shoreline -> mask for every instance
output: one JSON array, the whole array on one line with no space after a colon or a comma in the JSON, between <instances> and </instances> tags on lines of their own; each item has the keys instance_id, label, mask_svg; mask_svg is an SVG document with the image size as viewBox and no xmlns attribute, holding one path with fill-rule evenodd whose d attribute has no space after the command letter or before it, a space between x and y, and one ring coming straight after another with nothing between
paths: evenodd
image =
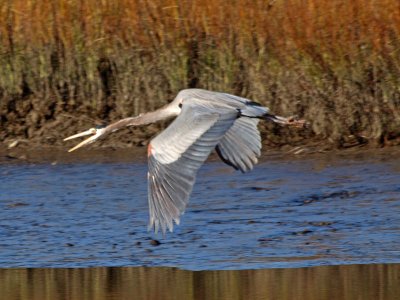
<instances>
[{"instance_id":1,"label":"shoreline","mask_svg":"<svg viewBox=\"0 0 400 300\"><path fill-rule=\"evenodd\" d=\"M139 146L117 147L106 146L102 145L81 149L72 153L68 153L71 143L61 146L46 145L48 146L29 145L24 143L13 145L2 143L0 150L0 164L15 163L49 163L53 164L62 163L96 163L141 162L147 162L147 145ZM314 157L319 159L324 156L330 159L339 158L370 158L374 157L382 159L400 155L400 146L380 147L359 146L341 149L337 149L327 148L320 144L297 146L285 145L281 147L271 147L267 145L263 145L263 149L259 161L278 160L286 160L309 159ZM207 161L220 161L218 155L213 151Z\"/></svg>"}]
</instances>

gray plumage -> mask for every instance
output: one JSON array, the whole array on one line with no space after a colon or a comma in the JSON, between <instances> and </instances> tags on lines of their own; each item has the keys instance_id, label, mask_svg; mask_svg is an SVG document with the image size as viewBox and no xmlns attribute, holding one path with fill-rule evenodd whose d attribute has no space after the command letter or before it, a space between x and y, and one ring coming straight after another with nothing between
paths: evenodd
<instances>
[{"instance_id":1,"label":"gray plumage","mask_svg":"<svg viewBox=\"0 0 400 300\"><path fill-rule=\"evenodd\" d=\"M181 91L171 103L155 111L142 114L136 117L123 119L104 128L93 128L65 139L67 140L86 135L92 134L93 136L69 150L72 151L84 145L89 144L102 137L123 127L142 125L177 116L175 120L148 144L148 177L149 229L160 230L164 233L168 230L173 232L173 223L179 224L181 216L185 210L199 169L214 148L225 163L242 172L250 171L257 162L261 152L261 139L257 126L260 119L266 119L283 125L293 125L299 127L304 125L304 121L298 121L269 114L269 109L258 104L248 99L224 93L215 92L199 89L187 89Z\"/></svg>"}]
</instances>

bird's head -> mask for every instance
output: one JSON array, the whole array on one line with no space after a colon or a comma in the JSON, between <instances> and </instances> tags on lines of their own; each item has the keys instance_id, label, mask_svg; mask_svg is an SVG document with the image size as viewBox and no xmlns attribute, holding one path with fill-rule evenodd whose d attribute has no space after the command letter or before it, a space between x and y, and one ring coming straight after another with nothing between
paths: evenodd
<instances>
[{"instance_id":1,"label":"bird's head","mask_svg":"<svg viewBox=\"0 0 400 300\"><path fill-rule=\"evenodd\" d=\"M65 141L73 139L84 136L91 135L91 136L80 143L74 147L68 150L68 152L71 152L83 146L93 143L106 133L106 126L102 125L100 125L85 131L68 137L63 140Z\"/></svg>"}]
</instances>

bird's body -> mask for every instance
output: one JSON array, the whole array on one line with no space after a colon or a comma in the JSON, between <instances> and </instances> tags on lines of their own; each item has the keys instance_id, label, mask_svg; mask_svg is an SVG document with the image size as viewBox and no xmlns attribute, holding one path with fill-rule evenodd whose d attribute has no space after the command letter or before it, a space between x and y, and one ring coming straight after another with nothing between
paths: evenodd
<instances>
[{"instance_id":1,"label":"bird's body","mask_svg":"<svg viewBox=\"0 0 400 300\"><path fill-rule=\"evenodd\" d=\"M196 177L197 172L214 148L225 163L243 172L251 170L261 154L261 140L257 125L260 119L267 119L282 124L293 125L299 127L303 126L305 122L285 118L269 114L269 109L258 104L248 99L224 93L215 92L199 89L187 89L179 92L173 101L160 109L134 117L123 119L104 128L90 130L70 137L65 140L85 135L92 134L94 135L70 150L70 152L86 144L91 143L103 135L127 126L135 126L147 124L173 117L177 117L168 127L151 141L148 146L148 159L149 163L148 180L149 211L150 215L149 229L153 229L157 232L160 228L164 232L168 229L173 231L173 221L179 225L180 217L185 211Z\"/></svg>"}]
</instances>

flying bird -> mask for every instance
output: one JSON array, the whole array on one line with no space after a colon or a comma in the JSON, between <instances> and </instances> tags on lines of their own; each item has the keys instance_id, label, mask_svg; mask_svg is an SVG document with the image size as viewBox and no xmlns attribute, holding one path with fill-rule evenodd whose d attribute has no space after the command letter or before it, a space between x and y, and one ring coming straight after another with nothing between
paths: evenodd
<instances>
[{"instance_id":1,"label":"flying bird","mask_svg":"<svg viewBox=\"0 0 400 300\"><path fill-rule=\"evenodd\" d=\"M83 146L90 144L103 137L124 127L144 125L171 118L177 117L166 129L150 141L147 152L148 158L148 178L149 230L153 230L157 233L159 229L165 234L166 230L173 231L173 222L179 225L180 217L185 211L196 177L197 172L214 148L222 161L236 169L245 172L250 171L257 162L261 152L261 142L260 133L257 127L259 120L268 120L283 125L287 125L301 128L307 124L304 120L298 120L293 117L287 118L271 114L268 108L248 99L225 93L211 91L200 89L186 89L179 92L172 102L157 110L120 120L107 126L101 126L67 137L64 141L84 136L91 135L90 137L69 150L71 152Z\"/></svg>"}]
</instances>

